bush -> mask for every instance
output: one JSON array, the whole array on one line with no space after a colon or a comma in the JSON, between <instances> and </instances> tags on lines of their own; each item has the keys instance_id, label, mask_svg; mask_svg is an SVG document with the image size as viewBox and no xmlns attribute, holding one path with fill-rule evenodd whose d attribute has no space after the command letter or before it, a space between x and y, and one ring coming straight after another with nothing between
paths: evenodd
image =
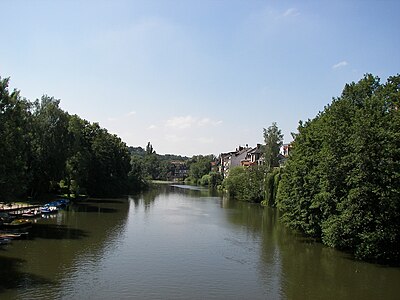
<instances>
[{"instance_id":1,"label":"bush","mask_svg":"<svg viewBox=\"0 0 400 300\"><path fill-rule=\"evenodd\" d=\"M366 75L361 81L346 85L341 96L336 99L313 119L304 124L300 123L291 154L286 164L279 189L277 205L283 212L283 218L287 224L319 239L329 246L350 251L356 258L400 265L400 129L400 75L389 78L386 84L382 85L377 77Z\"/></svg>"},{"instance_id":2,"label":"bush","mask_svg":"<svg viewBox=\"0 0 400 300\"><path fill-rule=\"evenodd\" d=\"M223 184L225 188L229 193L230 197L243 201L256 202L260 202L263 200L264 192L263 186L264 176L263 168L259 167L251 167L247 168L241 167L234 167L229 172L229 176L224 180Z\"/></svg>"}]
</instances>

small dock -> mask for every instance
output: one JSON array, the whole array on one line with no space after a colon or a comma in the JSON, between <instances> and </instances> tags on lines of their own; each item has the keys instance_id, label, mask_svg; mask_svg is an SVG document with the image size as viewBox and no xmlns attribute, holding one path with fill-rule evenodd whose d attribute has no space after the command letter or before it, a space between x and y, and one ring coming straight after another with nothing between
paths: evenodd
<instances>
[{"instance_id":1,"label":"small dock","mask_svg":"<svg viewBox=\"0 0 400 300\"><path fill-rule=\"evenodd\" d=\"M25 211L31 209L39 208L42 206L37 204L19 203L0 203L0 212L6 212L6 213L10 212L14 212Z\"/></svg>"}]
</instances>

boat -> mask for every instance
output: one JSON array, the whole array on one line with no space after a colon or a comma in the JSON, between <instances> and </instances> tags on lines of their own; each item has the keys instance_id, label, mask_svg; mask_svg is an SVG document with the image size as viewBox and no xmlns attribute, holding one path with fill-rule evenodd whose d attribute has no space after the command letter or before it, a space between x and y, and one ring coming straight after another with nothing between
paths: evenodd
<instances>
[{"instance_id":1,"label":"boat","mask_svg":"<svg viewBox=\"0 0 400 300\"><path fill-rule=\"evenodd\" d=\"M43 214L47 214L56 213L58 212L58 208L55 206L51 206L47 204L46 205L40 208L40 212Z\"/></svg>"},{"instance_id":2,"label":"boat","mask_svg":"<svg viewBox=\"0 0 400 300\"><path fill-rule=\"evenodd\" d=\"M71 202L67 199L59 199L48 203L41 207L40 206L40 210L42 214L46 214L57 213L59 209L65 208Z\"/></svg>"},{"instance_id":3,"label":"boat","mask_svg":"<svg viewBox=\"0 0 400 300\"><path fill-rule=\"evenodd\" d=\"M45 206L53 206L59 208L65 208L70 202L70 200L66 199L60 199L56 200L46 204Z\"/></svg>"},{"instance_id":4,"label":"boat","mask_svg":"<svg viewBox=\"0 0 400 300\"><path fill-rule=\"evenodd\" d=\"M40 217L41 213L42 212L38 209L33 209L26 211L21 214L22 217L25 218L31 218Z\"/></svg>"},{"instance_id":5,"label":"boat","mask_svg":"<svg viewBox=\"0 0 400 300\"><path fill-rule=\"evenodd\" d=\"M12 222L15 218L16 217L12 216L5 212L0 212L0 224L3 223L8 223Z\"/></svg>"},{"instance_id":6,"label":"boat","mask_svg":"<svg viewBox=\"0 0 400 300\"><path fill-rule=\"evenodd\" d=\"M24 239L28 237L29 232L25 231L26 232L14 230L2 230L0 233L0 240L1 238L10 239Z\"/></svg>"},{"instance_id":7,"label":"boat","mask_svg":"<svg viewBox=\"0 0 400 300\"><path fill-rule=\"evenodd\" d=\"M13 233L0 233L0 239L17 239L21 238L21 235L23 234Z\"/></svg>"},{"instance_id":8,"label":"boat","mask_svg":"<svg viewBox=\"0 0 400 300\"><path fill-rule=\"evenodd\" d=\"M10 239L4 238L0 238L0 245L3 245L8 244L12 241Z\"/></svg>"},{"instance_id":9,"label":"boat","mask_svg":"<svg viewBox=\"0 0 400 300\"><path fill-rule=\"evenodd\" d=\"M29 227L32 225L32 222L28 220L24 219L17 219L10 222L3 222L2 227L4 228L13 229L17 229Z\"/></svg>"}]
</instances>

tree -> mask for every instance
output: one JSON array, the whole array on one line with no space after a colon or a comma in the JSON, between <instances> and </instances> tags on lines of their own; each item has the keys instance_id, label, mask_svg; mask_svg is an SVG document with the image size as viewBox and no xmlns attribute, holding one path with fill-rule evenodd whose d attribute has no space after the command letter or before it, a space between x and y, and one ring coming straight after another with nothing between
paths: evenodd
<instances>
[{"instance_id":1,"label":"tree","mask_svg":"<svg viewBox=\"0 0 400 300\"><path fill-rule=\"evenodd\" d=\"M256 166L252 167L235 167L230 169L229 176L224 179L223 183L224 187L228 192L230 197L243 201L256 202L260 202L263 200L264 196L263 177L264 179L264 167L260 166Z\"/></svg>"},{"instance_id":2,"label":"tree","mask_svg":"<svg viewBox=\"0 0 400 300\"><path fill-rule=\"evenodd\" d=\"M213 155L204 156L200 155L196 156L193 156L191 160L189 162L189 177L193 179L193 180L197 185L197 183L203 176L204 175L208 175L211 170L211 163L214 159Z\"/></svg>"},{"instance_id":3,"label":"tree","mask_svg":"<svg viewBox=\"0 0 400 300\"><path fill-rule=\"evenodd\" d=\"M32 137L29 158L28 171L31 177L30 188L32 197L40 193L49 192L52 183L58 183L64 176L65 166L67 158L69 146L68 129L69 118L68 114L59 107L60 100L44 95L40 101L36 100L33 105L32 132Z\"/></svg>"},{"instance_id":4,"label":"tree","mask_svg":"<svg viewBox=\"0 0 400 300\"><path fill-rule=\"evenodd\" d=\"M291 156L286 165L278 191L278 207L283 211L283 218L287 224L319 239L329 246L350 251L358 258L396 264L400 264L400 224L398 220L400 215L400 117L398 106L400 95L400 75L390 77L385 84L381 84L379 78L368 74L357 83L347 84L340 97L335 100L313 119L299 125L299 132L294 140Z\"/></svg>"},{"instance_id":5,"label":"tree","mask_svg":"<svg viewBox=\"0 0 400 300\"><path fill-rule=\"evenodd\" d=\"M279 160L278 155L283 142L283 136L280 129L277 126L276 122L273 122L271 126L268 127L268 129L263 128L263 132L265 144L265 152L264 150L265 163L268 169L279 166Z\"/></svg>"},{"instance_id":6,"label":"tree","mask_svg":"<svg viewBox=\"0 0 400 300\"><path fill-rule=\"evenodd\" d=\"M131 169L128 175L129 191L132 192L136 192L147 189L148 188L148 184L146 178L143 165L143 161L140 157L136 156L132 156L131 159Z\"/></svg>"},{"instance_id":7,"label":"tree","mask_svg":"<svg viewBox=\"0 0 400 300\"><path fill-rule=\"evenodd\" d=\"M21 98L19 91L14 90L11 94L8 89L9 79L0 79L0 197L7 199L25 194L29 194L34 197L49 192L58 192L62 183L66 183L66 188L68 193L72 192L78 195L80 191L86 191L92 195L102 196L119 195L127 192L130 185L142 188L142 184L130 184L130 181L142 182L142 177L140 173L142 169L130 164L130 154L126 145L118 136L108 133L106 129L102 128L96 123L91 123L76 116L71 116L60 108L60 100L45 95L33 103ZM147 150L150 156L156 155L149 142Z\"/></svg>"},{"instance_id":8,"label":"tree","mask_svg":"<svg viewBox=\"0 0 400 300\"><path fill-rule=\"evenodd\" d=\"M117 136L109 133L106 129L100 128L98 124L94 123L92 126L94 135L91 145L92 156L89 174L88 191L90 195L109 196L120 195L127 192L128 188L128 175L131 170L130 157L126 144Z\"/></svg>"},{"instance_id":9,"label":"tree","mask_svg":"<svg viewBox=\"0 0 400 300\"><path fill-rule=\"evenodd\" d=\"M66 172L67 192L73 192L76 196L82 193L87 193L87 189L92 158L92 154L91 147L94 135L92 125L88 121L81 119L78 115L74 115L69 118L68 130L70 139L69 146L69 152L66 164Z\"/></svg>"},{"instance_id":10,"label":"tree","mask_svg":"<svg viewBox=\"0 0 400 300\"><path fill-rule=\"evenodd\" d=\"M26 174L27 162L27 156L29 144L31 116L30 111L31 106L29 102L21 98L19 91L15 90L10 93L8 89L9 78L2 79L0 78L0 198L7 200L25 192L28 179Z\"/></svg>"},{"instance_id":11,"label":"tree","mask_svg":"<svg viewBox=\"0 0 400 300\"><path fill-rule=\"evenodd\" d=\"M149 141L146 147L146 151L145 149L147 155L155 154L155 152L151 143Z\"/></svg>"}]
</instances>

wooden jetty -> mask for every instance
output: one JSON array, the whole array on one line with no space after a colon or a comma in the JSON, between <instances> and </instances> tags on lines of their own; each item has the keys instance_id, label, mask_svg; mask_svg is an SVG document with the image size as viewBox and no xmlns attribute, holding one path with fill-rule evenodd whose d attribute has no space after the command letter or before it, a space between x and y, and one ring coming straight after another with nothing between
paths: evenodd
<instances>
[{"instance_id":1,"label":"wooden jetty","mask_svg":"<svg viewBox=\"0 0 400 300\"><path fill-rule=\"evenodd\" d=\"M41 207L42 205L37 204L19 203L9 203L11 204L0 203L0 212L21 212L26 211L32 209L37 209Z\"/></svg>"}]
</instances>

